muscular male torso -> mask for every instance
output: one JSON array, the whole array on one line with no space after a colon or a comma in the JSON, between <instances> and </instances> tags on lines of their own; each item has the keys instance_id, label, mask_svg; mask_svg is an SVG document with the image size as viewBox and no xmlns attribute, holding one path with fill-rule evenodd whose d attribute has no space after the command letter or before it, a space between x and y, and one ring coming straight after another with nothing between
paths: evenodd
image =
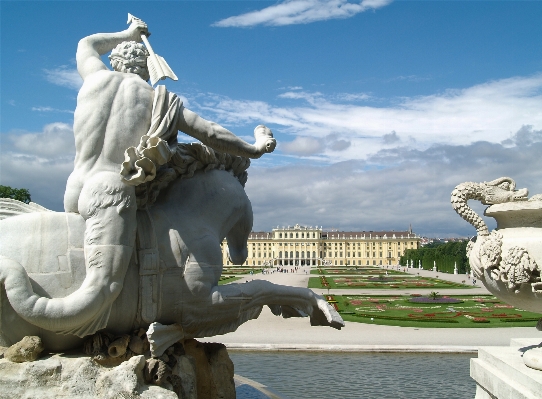
<instances>
[{"instance_id":1,"label":"muscular male torso","mask_svg":"<svg viewBox=\"0 0 542 399\"><path fill-rule=\"evenodd\" d=\"M150 125L154 92L151 86L137 75L133 74L102 70L87 76L77 98L77 106L74 116L74 130L76 150L74 169L68 180L65 198L65 211L77 212L77 201L83 185L88 178L100 172L113 172L119 174L120 166L124 160L124 152L128 147L137 146L142 136L147 133Z\"/></svg>"}]
</instances>

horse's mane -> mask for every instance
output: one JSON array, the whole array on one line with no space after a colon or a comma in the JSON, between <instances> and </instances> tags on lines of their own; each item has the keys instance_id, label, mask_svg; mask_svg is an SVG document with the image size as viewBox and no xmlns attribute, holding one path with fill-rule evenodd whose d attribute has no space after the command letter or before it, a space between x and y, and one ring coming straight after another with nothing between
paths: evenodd
<instances>
[{"instance_id":1,"label":"horse's mane","mask_svg":"<svg viewBox=\"0 0 542 399\"><path fill-rule=\"evenodd\" d=\"M139 209L152 205L156 200L161 190L167 187L170 183L179 178L184 179L193 177L195 172L199 170L207 171L215 169L227 171L237 179L244 188L248 176L247 171L250 165L250 160L244 157L236 156L216 151L209 147L200 143L181 143L177 145L176 152L168 163L164 165L158 170L155 178L151 181L136 187L137 204Z\"/></svg>"}]
</instances>

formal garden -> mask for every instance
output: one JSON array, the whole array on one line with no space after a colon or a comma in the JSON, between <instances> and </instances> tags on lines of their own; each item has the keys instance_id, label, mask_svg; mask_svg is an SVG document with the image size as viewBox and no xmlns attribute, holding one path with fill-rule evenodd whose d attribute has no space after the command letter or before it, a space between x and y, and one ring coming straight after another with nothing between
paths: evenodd
<instances>
[{"instance_id":1,"label":"formal garden","mask_svg":"<svg viewBox=\"0 0 542 399\"><path fill-rule=\"evenodd\" d=\"M309 279L308 288L339 289L409 289L424 288L435 289L462 288L467 289L473 287L470 285L447 281L436 278L422 277L407 274L399 276L389 274L385 276L380 269L380 275L334 277L326 276L312 277Z\"/></svg>"},{"instance_id":2,"label":"formal garden","mask_svg":"<svg viewBox=\"0 0 542 399\"><path fill-rule=\"evenodd\" d=\"M494 327L534 327L542 315L518 309L499 300L495 296L483 295L458 295L442 296L432 291L430 295L424 296L418 294L399 296L330 295L325 296L327 300L341 315L345 321L373 324L401 326L406 327L479 328Z\"/></svg>"}]
</instances>

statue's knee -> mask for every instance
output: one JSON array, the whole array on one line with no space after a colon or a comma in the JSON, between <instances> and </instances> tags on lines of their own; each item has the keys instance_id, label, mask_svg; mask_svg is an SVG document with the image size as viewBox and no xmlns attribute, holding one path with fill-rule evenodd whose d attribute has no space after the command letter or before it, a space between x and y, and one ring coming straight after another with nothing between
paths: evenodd
<instances>
[{"instance_id":1,"label":"statue's knee","mask_svg":"<svg viewBox=\"0 0 542 399\"><path fill-rule=\"evenodd\" d=\"M114 282L109 285L109 289L110 295L111 295L115 298L120 294L123 288L123 283L121 282Z\"/></svg>"},{"instance_id":2,"label":"statue's knee","mask_svg":"<svg viewBox=\"0 0 542 399\"><path fill-rule=\"evenodd\" d=\"M192 299L198 299L202 301L208 300L212 292L212 283L208 281L196 280L191 281L187 281L187 287L190 294L189 294Z\"/></svg>"},{"instance_id":3,"label":"statue's knee","mask_svg":"<svg viewBox=\"0 0 542 399\"><path fill-rule=\"evenodd\" d=\"M230 257L233 264L243 264L246 260L248 256L248 251L246 247L243 248L237 249L235 249L229 248L230 253Z\"/></svg>"}]
</instances>

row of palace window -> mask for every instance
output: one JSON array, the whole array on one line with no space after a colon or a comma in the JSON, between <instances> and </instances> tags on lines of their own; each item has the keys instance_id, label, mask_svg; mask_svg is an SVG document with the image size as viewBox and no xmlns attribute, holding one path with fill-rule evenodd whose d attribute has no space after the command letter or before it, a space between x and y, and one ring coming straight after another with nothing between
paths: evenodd
<instances>
[{"instance_id":1,"label":"row of palace window","mask_svg":"<svg viewBox=\"0 0 542 399\"><path fill-rule=\"evenodd\" d=\"M294 258L294 251L284 251L284 258ZM299 251L295 251L295 258L305 258L305 251L301 251L301 257ZM343 252L334 252L335 257L343 257ZM333 257L333 252L327 252L327 257ZM279 250L279 258L283 258L283 252ZM312 251L312 258L316 258L316 251ZM357 257L362 257L362 253L357 251ZM307 250L307 257L309 258L311 257L311 253ZM372 252L372 257L376 259L376 252ZM392 258L392 252L388 252L388 258ZM366 252L366 257L369 258L371 254L370 252ZM259 252L257 257L261 258L263 253ZM262 257L266 258L268 253L264 252ZM383 252L379 252L379 257L382 258L383 256ZM352 252L352 257L356 257L356 252ZM401 252L397 252L397 257L401 257ZM350 257L351 253L347 251L347 257ZM269 256L272 257L272 253L269 253ZM320 257L322 257L322 252L320 252ZM255 252L252 257L255 257Z\"/></svg>"},{"instance_id":2,"label":"row of palace window","mask_svg":"<svg viewBox=\"0 0 542 399\"><path fill-rule=\"evenodd\" d=\"M287 251L285 251L284 254L284 258L294 258L294 252L292 251L289 252L289 257ZM298 252L297 250L295 253L295 258L300 258L299 254L300 254L299 250ZM301 251L301 256L301 258L305 258L305 251ZM312 258L316 258L316 251L313 251L312 254ZM281 258L283 257L282 254L284 253L281 251L279 251L279 256L277 257ZM311 256L311 254L308 250L307 252L307 257L310 258Z\"/></svg>"},{"instance_id":3,"label":"row of palace window","mask_svg":"<svg viewBox=\"0 0 542 399\"><path fill-rule=\"evenodd\" d=\"M334 252L335 256L333 257L341 257L343 256L343 252ZM362 253L361 252L357 252L357 257L362 257ZM390 250L388 253L388 257L390 258L392 257L392 253ZM372 257L376 259L376 252L372 252ZM369 258L371 254L370 252L366 252L366 257ZM332 257L333 252L328 252L328 257ZM383 252L379 252L379 257L382 258L383 256ZM356 257L356 252L352 252L352 257ZM351 253L347 251L347 257L350 257ZM399 257L401 256L401 252L397 252L397 256Z\"/></svg>"},{"instance_id":4,"label":"row of palace window","mask_svg":"<svg viewBox=\"0 0 542 399\"><path fill-rule=\"evenodd\" d=\"M307 232L305 237L305 233L304 232L300 233L296 232L295 234L295 238L311 238L311 233ZM284 238L290 238L294 238L294 233L290 232L291 233L284 233ZM317 238L315 232L312 232L312 238ZM278 238L283 238L283 233L279 233L278 236L279 234ZM301 234L301 237L299 237L299 234Z\"/></svg>"},{"instance_id":5,"label":"row of palace window","mask_svg":"<svg viewBox=\"0 0 542 399\"><path fill-rule=\"evenodd\" d=\"M342 248L342 243L323 243L323 249L330 249L334 246L335 248L340 247ZM347 243L345 244L346 248L351 248L349 247L355 248L357 243L357 247L360 248L360 242L356 243L350 243L352 244ZM290 246L294 245L296 246L301 245L298 243L278 243L278 246ZM375 250L376 246L374 242L370 243L366 243L367 247L371 247ZM388 243L388 249L391 249L393 243ZM397 246L401 248L401 242L397 242ZM251 243L254 249L256 247L256 243ZM379 249L382 249L382 243L379 243ZM408 243L404 242L403 246L407 247ZM315 246L318 244L313 242L311 246ZM257 243L257 246L260 247L262 243ZM263 243L263 246L266 247L268 243ZM415 243L411 242L411 247L413 247ZM271 247L273 243L269 243L269 247ZM311 243L306 243L306 245L311 245Z\"/></svg>"},{"instance_id":6,"label":"row of palace window","mask_svg":"<svg viewBox=\"0 0 542 399\"><path fill-rule=\"evenodd\" d=\"M263 265L261 261L257 261L257 262L253 260L252 263L253 267L257 264L259 266ZM339 261L335 260L333 265L343 265L343 260ZM358 259L357 264L357 265L361 266L363 261L359 260ZM383 265L383 261L379 259L378 264L379 265ZM373 260L372 265L377 265L377 260ZM287 261L285 262L289 262L290 265L294 265L293 261ZM369 260L368 261L367 259L366 264L368 266L371 264ZM388 260L386 264L391 265L391 260ZM352 261L352 265L356 265L356 261ZM349 260L345 264L350 265L351 264ZM227 261L227 265L231 265L229 261ZM314 266L316 261L312 261L312 263ZM247 266L250 263L246 262ZM309 262L311 261L306 261Z\"/></svg>"},{"instance_id":7,"label":"row of palace window","mask_svg":"<svg viewBox=\"0 0 542 399\"><path fill-rule=\"evenodd\" d=\"M325 243L323 244L324 248L329 248L333 246L336 248L337 246L342 247L342 243L336 244L338 243ZM346 243L345 245L348 249L351 245L352 248L356 247L356 244L358 248L361 246L359 242L358 243L350 243L352 244ZM376 246L374 242L370 243L366 243L367 248L372 246L373 250L374 248L375 250ZM388 248L391 249L392 247L392 243L388 243ZM383 245L382 243L379 243L379 248L382 249ZM396 243L398 247L401 247L401 242ZM408 243L404 242L406 243L403 243L403 246L407 247ZM414 246L414 243L411 243L411 246Z\"/></svg>"}]
</instances>

